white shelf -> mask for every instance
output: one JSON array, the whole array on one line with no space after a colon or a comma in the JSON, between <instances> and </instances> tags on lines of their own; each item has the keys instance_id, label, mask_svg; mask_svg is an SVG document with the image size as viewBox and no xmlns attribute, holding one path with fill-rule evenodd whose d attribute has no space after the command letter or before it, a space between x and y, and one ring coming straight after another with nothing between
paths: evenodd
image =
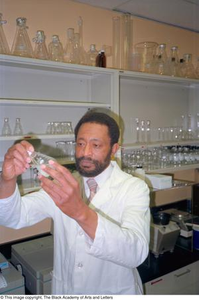
<instances>
[{"instance_id":1,"label":"white shelf","mask_svg":"<svg viewBox=\"0 0 199 300\"><path fill-rule=\"evenodd\" d=\"M182 141L174 142L176 141L166 142L156 142L148 144L140 144L142 143L136 144L135 143L129 144L123 144L122 147L124 150L128 150L145 149L157 147L177 146L184 146L188 145L191 146L195 146L199 145L199 140L185 140L187 141Z\"/></svg>"},{"instance_id":2,"label":"white shelf","mask_svg":"<svg viewBox=\"0 0 199 300\"><path fill-rule=\"evenodd\" d=\"M14 141L23 139L28 140L43 139L41 140L52 139L57 139L70 140L74 140L74 134L66 135L68 134L57 134L53 135L47 134L26 134L22 136L0 136L0 141Z\"/></svg>"},{"instance_id":3,"label":"white shelf","mask_svg":"<svg viewBox=\"0 0 199 300\"><path fill-rule=\"evenodd\" d=\"M79 107L92 108L96 107L101 108L110 108L110 104L101 103L91 102L85 102L65 101L54 100L54 101L46 99L47 100L28 99L1 99L0 97L0 104L3 104L9 106L17 105L20 106L44 106L66 107Z\"/></svg>"},{"instance_id":4,"label":"white shelf","mask_svg":"<svg viewBox=\"0 0 199 300\"><path fill-rule=\"evenodd\" d=\"M181 166L171 167L158 169L148 170L145 172L150 174L153 173L172 173L178 171L190 170L199 168L199 163L197 164L183 165Z\"/></svg>"}]
</instances>

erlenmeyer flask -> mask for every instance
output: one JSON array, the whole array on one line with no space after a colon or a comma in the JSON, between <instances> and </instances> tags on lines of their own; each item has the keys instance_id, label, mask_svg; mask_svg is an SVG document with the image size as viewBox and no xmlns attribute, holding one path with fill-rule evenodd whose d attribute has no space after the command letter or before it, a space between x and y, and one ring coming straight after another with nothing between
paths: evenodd
<instances>
[{"instance_id":1,"label":"erlenmeyer flask","mask_svg":"<svg viewBox=\"0 0 199 300\"><path fill-rule=\"evenodd\" d=\"M8 136L12 135L12 134L9 122L9 118L6 117L5 119L4 117L4 121L2 131L2 136Z\"/></svg>"},{"instance_id":2,"label":"erlenmeyer flask","mask_svg":"<svg viewBox=\"0 0 199 300\"><path fill-rule=\"evenodd\" d=\"M10 54L10 51L6 38L3 28L3 26L1 26L7 23L7 21L3 20L2 19L2 13L0 13L0 53L3 54Z\"/></svg>"},{"instance_id":3,"label":"erlenmeyer flask","mask_svg":"<svg viewBox=\"0 0 199 300\"><path fill-rule=\"evenodd\" d=\"M67 31L67 40L66 45L64 51L64 61L68 63L74 63L74 28L68 28Z\"/></svg>"},{"instance_id":4,"label":"erlenmeyer flask","mask_svg":"<svg viewBox=\"0 0 199 300\"><path fill-rule=\"evenodd\" d=\"M40 30L39 29L36 33L36 37L32 39L35 43L34 53L34 57L38 59L48 60L49 58L48 50L47 49L45 40L45 36L44 31Z\"/></svg>"},{"instance_id":5,"label":"erlenmeyer flask","mask_svg":"<svg viewBox=\"0 0 199 300\"><path fill-rule=\"evenodd\" d=\"M13 55L25 57L33 57L33 51L32 47L27 31L28 27L26 25L26 18L24 18L20 17L16 19L16 23L17 27L16 32L13 43L11 52Z\"/></svg>"},{"instance_id":6,"label":"erlenmeyer flask","mask_svg":"<svg viewBox=\"0 0 199 300\"><path fill-rule=\"evenodd\" d=\"M179 59L178 56L178 48L177 46L173 46L171 49L170 54L169 63L170 75L173 76L181 77L182 76L181 72Z\"/></svg>"},{"instance_id":7,"label":"erlenmeyer flask","mask_svg":"<svg viewBox=\"0 0 199 300\"><path fill-rule=\"evenodd\" d=\"M14 128L13 135L22 135L23 133L23 131L20 118L16 118L15 127Z\"/></svg>"},{"instance_id":8,"label":"erlenmeyer flask","mask_svg":"<svg viewBox=\"0 0 199 300\"><path fill-rule=\"evenodd\" d=\"M195 79L196 77L196 76L193 64L192 63L192 54L184 54L183 57L183 62L181 70L182 70L182 76L186 78L191 78Z\"/></svg>"},{"instance_id":9,"label":"erlenmeyer flask","mask_svg":"<svg viewBox=\"0 0 199 300\"><path fill-rule=\"evenodd\" d=\"M52 38L52 42L48 45L49 57L50 59L54 61L58 61L60 62L64 61L63 47L61 41L60 43L59 36L57 35L53 35Z\"/></svg>"}]
</instances>

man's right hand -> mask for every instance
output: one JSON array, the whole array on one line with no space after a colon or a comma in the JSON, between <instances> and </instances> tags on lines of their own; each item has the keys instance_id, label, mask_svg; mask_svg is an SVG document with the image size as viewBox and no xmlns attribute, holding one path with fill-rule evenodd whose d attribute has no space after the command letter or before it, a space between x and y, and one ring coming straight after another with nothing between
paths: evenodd
<instances>
[{"instance_id":1,"label":"man's right hand","mask_svg":"<svg viewBox=\"0 0 199 300\"><path fill-rule=\"evenodd\" d=\"M28 155L27 151L33 152L34 148L30 143L26 141L22 141L22 142L16 144L9 148L6 154L5 153L5 157L2 168L2 174L1 176L3 181L9 181L16 180L17 176L20 175L26 171L29 167L30 159Z\"/></svg>"}]
</instances>

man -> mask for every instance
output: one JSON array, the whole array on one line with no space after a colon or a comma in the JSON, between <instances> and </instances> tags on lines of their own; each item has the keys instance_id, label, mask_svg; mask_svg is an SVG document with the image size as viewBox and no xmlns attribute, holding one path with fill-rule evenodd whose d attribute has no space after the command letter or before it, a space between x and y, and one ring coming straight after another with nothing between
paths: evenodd
<instances>
[{"instance_id":1,"label":"man","mask_svg":"<svg viewBox=\"0 0 199 300\"><path fill-rule=\"evenodd\" d=\"M119 128L114 119L103 113L91 111L81 118L75 129L76 149L76 165L78 172L75 177L64 167L53 161L49 162L53 168L42 166L43 170L51 176L53 180L39 175L42 189L37 192L21 197L16 184L17 176L24 172L29 167L30 159L26 151L34 152L33 146L24 141L11 147L6 154L2 169L0 195L0 224L15 228L32 225L50 216L54 221L54 266L52 282L52 294L142 294L142 285L136 268L146 259L148 252L150 215L149 208L149 193L147 185L141 180L123 172L111 158L118 151ZM95 178L94 187L97 183L97 192L90 191L86 180ZM87 200L92 195L94 199Z\"/></svg>"}]
</instances>

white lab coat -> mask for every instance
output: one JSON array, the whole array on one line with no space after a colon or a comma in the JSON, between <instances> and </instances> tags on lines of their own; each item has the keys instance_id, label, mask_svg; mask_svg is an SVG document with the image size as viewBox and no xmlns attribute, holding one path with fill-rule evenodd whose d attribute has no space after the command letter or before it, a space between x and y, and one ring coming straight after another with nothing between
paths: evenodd
<instances>
[{"instance_id":1,"label":"white lab coat","mask_svg":"<svg viewBox=\"0 0 199 300\"><path fill-rule=\"evenodd\" d=\"M74 294L91 295L102 294L106 295L137 294L142 294L142 284L138 273L136 269L146 258L148 254L150 213L149 208L149 191L147 185L141 180L125 173L121 171L117 164L113 162L114 167L111 176L97 193L90 204L98 213L98 225L94 241L89 238L76 221L70 218L59 210L50 197L42 190L25 196L21 198L17 188L13 196L0 201L0 224L8 227L19 228L32 225L47 217L53 218L54 222L54 268L52 276L52 294Z\"/></svg>"}]
</instances>

